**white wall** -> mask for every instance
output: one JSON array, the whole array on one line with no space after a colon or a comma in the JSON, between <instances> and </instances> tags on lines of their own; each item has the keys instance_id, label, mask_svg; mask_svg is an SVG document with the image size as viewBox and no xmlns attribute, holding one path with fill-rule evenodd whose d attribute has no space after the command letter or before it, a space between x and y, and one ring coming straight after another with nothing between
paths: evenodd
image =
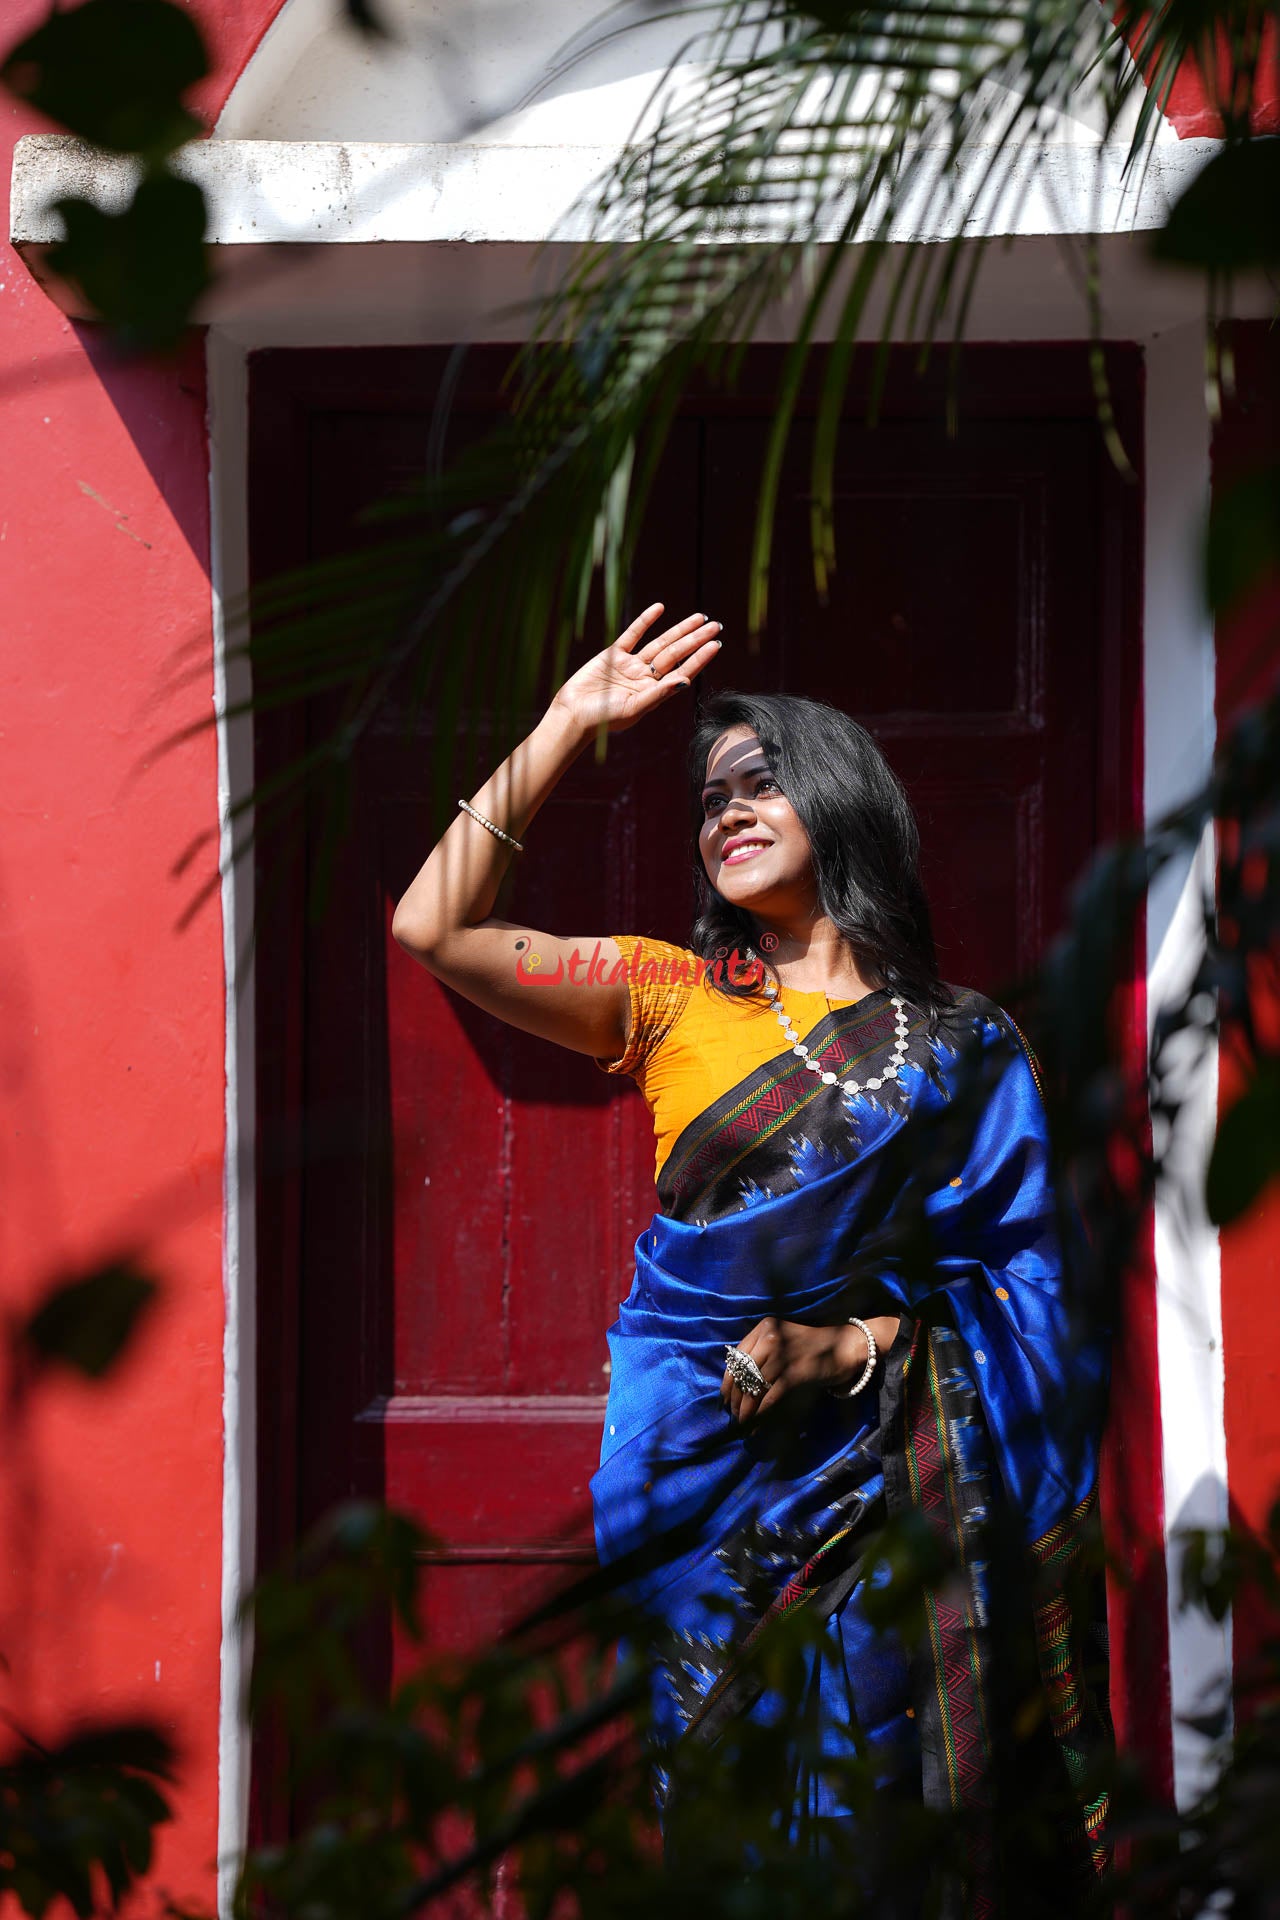
<instances>
[{"instance_id":1,"label":"white wall","mask_svg":"<svg viewBox=\"0 0 1280 1920\"><path fill-rule=\"evenodd\" d=\"M219 117L217 135L228 139L504 143L543 145L607 145L623 140L642 112L655 83L708 21L697 5L659 4L659 0L516 0L371 0L377 17L389 30L388 39L369 38L344 23L335 0L287 0ZM1052 116L1051 138L1091 144L1103 119L1097 99L1081 97L1067 116ZM697 86L697 67L686 67L684 85Z\"/></svg>"},{"instance_id":2,"label":"white wall","mask_svg":"<svg viewBox=\"0 0 1280 1920\"><path fill-rule=\"evenodd\" d=\"M609 10L589 0L372 0L394 38L370 39L338 23L334 0L288 0L228 101L216 129L220 138L607 145L624 136L643 109L654 83L690 36L688 22L649 18L657 9L636 4Z\"/></svg>"}]
</instances>

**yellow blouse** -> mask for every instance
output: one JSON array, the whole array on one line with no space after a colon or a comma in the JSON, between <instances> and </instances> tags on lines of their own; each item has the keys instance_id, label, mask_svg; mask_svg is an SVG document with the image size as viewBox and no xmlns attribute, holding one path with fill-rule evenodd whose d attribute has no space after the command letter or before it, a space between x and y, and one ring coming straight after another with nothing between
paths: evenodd
<instances>
[{"instance_id":1,"label":"yellow blouse","mask_svg":"<svg viewBox=\"0 0 1280 1920\"><path fill-rule=\"evenodd\" d=\"M649 936L613 935L627 965L631 1021L626 1049L617 1059L596 1061L603 1071L633 1076L653 1116L657 1147L654 1179L686 1125L748 1074L778 1056L787 1045L774 1009L756 1000L735 1001L716 990L704 975L704 962L690 950ZM802 1039L833 1009L855 1004L852 1000L783 987L779 1001Z\"/></svg>"}]
</instances>

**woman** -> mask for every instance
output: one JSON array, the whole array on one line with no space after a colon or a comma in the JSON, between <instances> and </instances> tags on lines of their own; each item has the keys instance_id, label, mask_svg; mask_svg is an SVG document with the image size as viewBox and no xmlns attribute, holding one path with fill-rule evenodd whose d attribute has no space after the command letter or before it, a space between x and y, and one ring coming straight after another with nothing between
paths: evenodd
<instances>
[{"instance_id":1,"label":"woman","mask_svg":"<svg viewBox=\"0 0 1280 1920\"><path fill-rule=\"evenodd\" d=\"M1043 1106L1031 1057L1010 1017L980 994L938 980L910 804L869 736L844 714L807 700L720 695L695 730L691 764L700 911L686 948L632 935L572 939L492 918L500 876L555 783L600 727L620 732L687 688L720 650L719 625L697 613L659 632L660 603L566 681L536 729L461 811L397 906L393 935L441 980L494 1015L635 1077L655 1118L659 1211L637 1241L635 1282L611 1333L611 1384L594 1499L599 1553L653 1622L658 1793L668 1833L707 1752L770 1755L771 1833L810 1853L855 1828L868 1794L957 1816L967 1853L955 1911L1068 1912L1102 1859L1104 1798L1089 1785L1091 1757L1106 1731L1081 1674L1082 1630L1068 1603L1068 1577L1093 1506L1103 1359L1097 1342L1071 1339ZM795 1640L805 1733L787 1720L758 1649L803 1614L808 1635ZM921 1631L884 1630L883 1585L895 1557ZM1027 1799L1054 1812L1047 1848L1025 1842ZM1033 1889L1022 1869L1032 1857L1054 1870Z\"/></svg>"}]
</instances>

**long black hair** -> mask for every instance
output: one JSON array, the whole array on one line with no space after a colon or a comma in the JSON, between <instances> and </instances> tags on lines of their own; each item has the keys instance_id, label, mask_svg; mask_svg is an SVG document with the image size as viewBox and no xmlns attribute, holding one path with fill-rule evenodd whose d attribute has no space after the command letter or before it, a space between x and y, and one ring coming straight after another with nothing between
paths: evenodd
<instances>
[{"instance_id":1,"label":"long black hair","mask_svg":"<svg viewBox=\"0 0 1280 1920\"><path fill-rule=\"evenodd\" d=\"M721 691L700 708L689 755L697 910L688 945L702 958L712 987L735 998L761 991L762 969L744 968L738 980L722 957L754 948L766 972L777 978L753 915L727 901L709 881L697 842L705 821L702 797L709 754L716 740L730 727L741 725L753 729L772 770L805 829L812 849L819 909L834 923L862 973L873 972L929 1017L930 1029L955 996L939 978L930 912L919 873L919 831L907 794L870 734L849 715L827 704L802 696Z\"/></svg>"}]
</instances>

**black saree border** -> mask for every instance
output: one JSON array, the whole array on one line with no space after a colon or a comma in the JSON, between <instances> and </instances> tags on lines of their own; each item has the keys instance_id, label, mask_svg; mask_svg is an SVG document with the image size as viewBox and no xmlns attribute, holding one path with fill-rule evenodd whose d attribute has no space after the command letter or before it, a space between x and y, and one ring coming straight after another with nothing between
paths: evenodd
<instances>
[{"instance_id":1,"label":"black saree border","mask_svg":"<svg viewBox=\"0 0 1280 1920\"><path fill-rule=\"evenodd\" d=\"M889 988L877 988L848 1007L828 1010L803 1037L808 1054L824 1053L823 1068L836 1074L836 1082L827 1085L790 1046L747 1074L685 1126L665 1159L656 1183L660 1211L674 1220L704 1222L741 1208L742 1181L749 1178L768 1195L789 1191L797 1182L786 1149L803 1139L819 1142L839 1152L856 1152L862 1116L842 1097L845 1084L880 1052L890 1065L897 1033L895 1004ZM932 1027L926 1012L905 1001L907 1048L903 1066L921 1069L945 1102L952 1098L942 1063L941 1052L963 1050L967 1034L979 1021L1012 1030L1004 1011L975 989L950 986L954 999ZM880 1087L859 1086L859 1096L888 1114L906 1115L911 1103L900 1071L881 1077ZM1011 1049L1017 1051L1016 1029L1005 1032Z\"/></svg>"},{"instance_id":2,"label":"black saree border","mask_svg":"<svg viewBox=\"0 0 1280 1920\"><path fill-rule=\"evenodd\" d=\"M927 1629L912 1659L913 1692L920 1739L923 1800L928 1807L964 1818L967 1861L966 1885L949 1887L944 1911L971 1920L989 1920L999 1912L992 1828L990 1650L988 1627L977 1599L971 1529L964 1523L982 1503L983 1488L961 1474L955 1446L956 1422L977 1412L977 1391L965 1372L948 1363L939 1346L956 1339L951 1329L915 1322L908 1343L896 1342L888 1366L881 1436L887 1507L892 1516L914 1511L927 1521L952 1569L940 1586L923 1593Z\"/></svg>"},{"instance_id":3,"label":"black saree border","mask_svg":"<svg viewBox=\"0 0 1280 1920\"><path fill-rule=\"evenodd\" d=\"M949 1920L991 1920L1016 1910L1003 1883L998 1822L1013 1811L997 1795L991 1628L980 1593L980 1552L988 1498L997 1493L997 1463L989 1458L981 1479L962 1472L955 1435L967 1420L987 1429L961 1337L944 1323L915 1322L909 1342L896 1341L886 1371L880 1440L889 1516L914 1512L924 1517L952 1559L952 1573L925 1600L927 1629L911 1664L914 1702L920 1733L924 1803L962 1818L967 1860L966 1885L950 1887L943 1910ZM1113 1740L1107 1714L1090 1683L1083 1651L1083 1622L1069 1585L1097 1515L1097 1484L1073 1510L1026 1550L1027 1583L1015 1631L1028 1636L1039 1673L1049 1745L1066 1788L1059 1823L1062 1915L1089 1912L1093 1889L1110 1869L1109 1794L1097 1791L1090 1761ZM1044 1766L1045 1756L1027 1748L1026 1767ZM1058 1796L1057 1772L1044 1785Z\"/></svg>"},{"instance_id":4,"label":"black saree border","mask_svg":"<svg viewBox=\"0 0 1280 1920\"><path fill-rule=\"evenodd\" d=\"M748 1155L767 1144L826 1096L833 1120L847 1125L848 1113L839 1097L842 1083L877 1052L891 1051L896 1032L896 1011L887 989L876 989L847 1008L828 1010L802 1038L810 1053L825 1052L824 1069L837 1075L835 1084L824 1083L790 1046L751 1072L687 1124L674 1143L658 1175L657 1192L662 1212L683 1220L713 1192L740 1171ZM908 1008L908 1036L923 1030L926 1017L916 1009ZM891 1091L897 1080L885 1083Z\"/></svg>"}]
</instances>

